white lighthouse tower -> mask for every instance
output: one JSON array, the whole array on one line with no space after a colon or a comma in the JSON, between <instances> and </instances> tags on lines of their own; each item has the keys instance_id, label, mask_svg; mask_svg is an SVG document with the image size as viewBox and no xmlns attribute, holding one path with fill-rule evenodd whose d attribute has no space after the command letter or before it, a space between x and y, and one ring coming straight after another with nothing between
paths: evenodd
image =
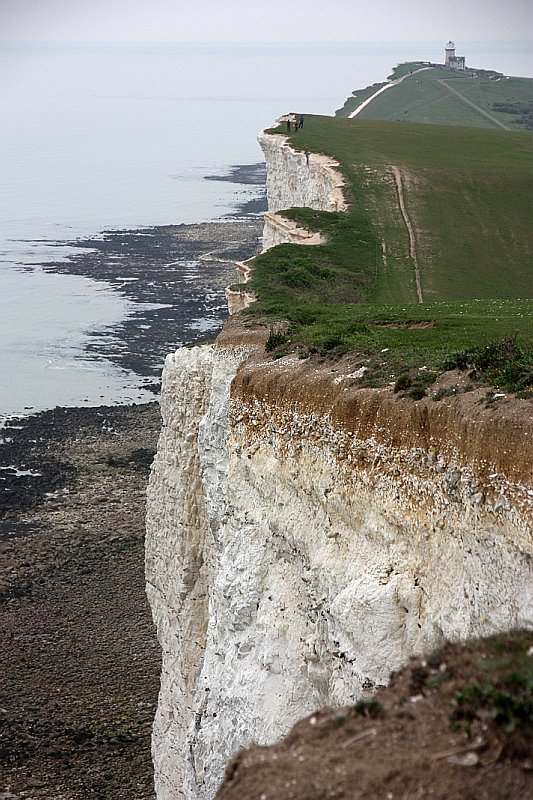
<instances>
[{"instance_id":1,"label":"white lighthouse tower","mask_svg":"<svg viewBox=\"0 0 533 800\"><path fill-rule=\"evenodd\" d=\"M445 47L445 66L449 67L451 66L450 62L455 59L455 46L454 42L450 40Z\"/></svg>"},{"instance_id":2,"label":"white lighthouse tower","mask_svg":"<svg viewBox=\"0 0 533 800\"><path fill-rule=\"evenodd\" d=\"M449 41L445 47L445 66L453 70L464 71L465 69L465 56L455 56L455 45L453 41Z\"/></svg>"}]
</instances>

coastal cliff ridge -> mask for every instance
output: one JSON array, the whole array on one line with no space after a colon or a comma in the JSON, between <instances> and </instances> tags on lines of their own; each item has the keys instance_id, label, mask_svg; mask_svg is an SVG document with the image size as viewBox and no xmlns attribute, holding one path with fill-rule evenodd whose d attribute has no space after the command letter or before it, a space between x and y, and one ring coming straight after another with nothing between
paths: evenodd
<instances>
[{"instance_id":1,"label":"coastal cliff ridge","mask_svg":"<svg viewBox=\"0 0 533 800\"><path fill-rule=\"evenodd\" d=\"M247 301L233 314L215 344L177 351L166 358L162 394L163 427L148 490L146 558L147 591L163 654L161 688L152 741L158 800L212 798L220 785L228 759L246 743L273 744L302 717L322 707L350 705L368 697L411 657L451 642L525 626L533 619L530 454L533 421L530 400L507 392L492 392L458 368L439 372L414 395L415 377L432 367L430 350L405 379L407 391L399 391L396 364L378 344L379 370L365 352L342 345L317 346L305 324L293 339L291 321L242 312ZM315 155L277 134L261 133L259 139L266 155L268 210L265 220L265 256L291 246L327 248L334 234L308 230L298 219L287 225L287 209L313 209L340 221L353 212L352 185L330 155ZM349 335L404 337L439 333L438 311L423 307L421 320L378 319L374 310ZM388 263L411 276L410 302L417 304L405 225L397 209L392 228L402 232L403 252L382 226ZM246 272L250 288L264 301L253 264ZM410 206L420 238L424 213ZM418 182L403 169L406 193ZM397 189L386 177L385 205ZM435 292L440 279L435 271L431 286ZM362 279L358 291L371 291ZM392 286L398 275L383 278Z\"/></svg>"}]
</instances>

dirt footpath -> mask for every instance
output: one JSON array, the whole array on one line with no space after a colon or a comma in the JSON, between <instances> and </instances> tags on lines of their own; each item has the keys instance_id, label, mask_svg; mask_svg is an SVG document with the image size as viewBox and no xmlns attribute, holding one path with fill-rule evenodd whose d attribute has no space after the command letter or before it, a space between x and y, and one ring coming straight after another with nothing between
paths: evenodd
<instances>
[{"instance_id":1,"label":"dirt footpath","mask_svg":"<svg viewBox=\"0 0 533 800\"><path fill-rule=\"evenodd\" d=\"M153 786L150 737L159 683L160 655L145 595L144 582L144 519L146 483L160 425L159 406L154 403L145 406L90 409L58 409L38 415L2 432L0 484L0 642L0 799L68 800L82 798L153 800ZM21 475L5 467L16 467Z\"/></svg>"}]
</instances>

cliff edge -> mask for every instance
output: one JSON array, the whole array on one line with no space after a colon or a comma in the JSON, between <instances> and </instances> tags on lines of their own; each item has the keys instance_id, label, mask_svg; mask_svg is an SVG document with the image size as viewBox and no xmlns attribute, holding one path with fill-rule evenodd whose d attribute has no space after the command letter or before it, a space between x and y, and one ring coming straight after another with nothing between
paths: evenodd
<instances>
[{"instance_id":1,"label":"cliff edge","mask_svg":"<svg viewBox=\"0 0 533 800\"><path fill-rule=\"evenodd\" d=\"M264 350L268 329L235 315L214 345L179 350L166 358L162 394L163 427L149 485L146 554L147 590L163 653L161 689L152 739L158 799L214 797L229 759L245 743L272 744L299 719L319 707L350 704L372 692L409 659L444 643L525 625L533 618L530 459L526 444L533 435L533 419L528 401L507 397L489 407L479 402L482 392L476 390L441 400L401 398L390 389L360 389L355 382L360 366L354 356L304 361L291 354L274 361ZM267 162L269 211L265 223L265 245L306 240L306 233L276 217L277 210L304 205L321 210L343 210L342 178L331 159L295 151L283 136L260 135Z\"/></svg>"}]
</instances>

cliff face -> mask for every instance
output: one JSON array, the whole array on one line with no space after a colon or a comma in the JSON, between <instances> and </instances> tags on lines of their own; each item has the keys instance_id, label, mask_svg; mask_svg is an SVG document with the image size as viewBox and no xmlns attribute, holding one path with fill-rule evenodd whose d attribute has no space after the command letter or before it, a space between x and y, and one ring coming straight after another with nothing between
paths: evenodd
<instances>
[{"instance_id":1,"label":"cliff face","mask_svg":"<svg viewBox=\"0 0 533 800\"><path fill-rule=\"evenodd\" d=\"M526 485L529 463L524 445L533 435L532 419L523 413L523 401L510 401L494 412L481 406L474 392L436 402L401 400L386 390L357 390L351 387L356 367L347 357L332 369L286 357L274 362L264 356L261 335L230 322L214 347L191 348L166 357L162 399L164 425L150 482L147 528L147 571L148 593L163 652L163 671L153 742L157 792L160 800L213 797L229 756L247 742L273 743L297 720L321 705L349 703L383 682L410 657L444 641L516 626L533 618L531 559L531 488ZM293 152L283 139L262 134L259 139L267 157L269 211L305 204L324 209L342 208L341 180L327 159ZM302 233L285 229L285 239L301 241ZM271 223L267 214L265 242L269 243Z\"/></svg>"},{"instance_id":2,"label":"cliff face","mask_svg":"<svg viewBox=\"0 0 533 800\"><path fill-rule=\"evenodd\" d=\"M268 211L265 215L265 223L263 235L263 248L267 249L283 242L291 242L301 244L318 244L322 241L320 234L312 234L280 216L274 212L294 207L305 207L327 211L343 211L346 207L342 189L344 182L342 175L334 168L338 165L332 159L319 154L298 152L291 148L286 137L275 136L262 132L257 138L264 153L267 164L267 195Z\"/></svg>"}]
</instances>

